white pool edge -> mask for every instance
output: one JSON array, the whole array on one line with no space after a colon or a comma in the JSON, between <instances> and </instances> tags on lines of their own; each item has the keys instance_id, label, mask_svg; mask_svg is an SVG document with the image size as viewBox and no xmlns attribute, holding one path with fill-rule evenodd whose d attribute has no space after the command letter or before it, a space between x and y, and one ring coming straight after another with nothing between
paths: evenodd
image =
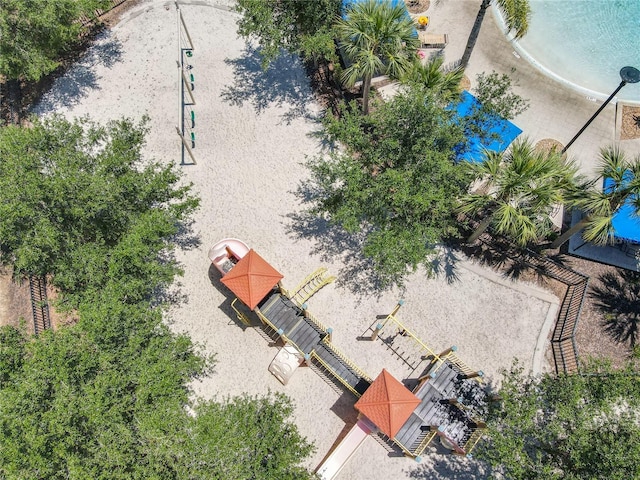
<instances>
[{"instance_id":1,"label":"white pool edge","mask_svg":"<svg viewBox=\"0 0 640 480\"><path fill-rule=\"evenodd\" d=\"M563 86L583 95L589 100L603 102L609 97L610 93L606 94L592 90L586 88L569 81L537 62L517 41L512 33L506 32L506 24L502 15L497 5L492 3L491 7L494 18L517 54L546 76L557 82ZM614 97L611 101L612 104L619 103L627 105L636 105L640 106L640 101L636 101L627 99L621 99Z\"/></svg>"}]
</instances>

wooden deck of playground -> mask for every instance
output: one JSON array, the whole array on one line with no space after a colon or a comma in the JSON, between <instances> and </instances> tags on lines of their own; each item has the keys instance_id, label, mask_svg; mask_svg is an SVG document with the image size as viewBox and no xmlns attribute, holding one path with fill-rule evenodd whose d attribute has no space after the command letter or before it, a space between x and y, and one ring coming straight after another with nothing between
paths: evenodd
<instances>
[{"instance_id":1,"label":"wooden deck of playground","mask_svg":"<svg viewBox=\"0 0 640 480\"><path fill-rule=\"evenodd\" d=\"M310 313L299 306L288 297L278 291L274 291L271 295L265 298L255 310L264 322L269 326L287 343L293 344L307 361L315 361L321 369L329 373L358 397L363 394L372 382L371 378L357 367L330 343L331 330L325 327L312 317Z\"/></svg>"}]
</instances>

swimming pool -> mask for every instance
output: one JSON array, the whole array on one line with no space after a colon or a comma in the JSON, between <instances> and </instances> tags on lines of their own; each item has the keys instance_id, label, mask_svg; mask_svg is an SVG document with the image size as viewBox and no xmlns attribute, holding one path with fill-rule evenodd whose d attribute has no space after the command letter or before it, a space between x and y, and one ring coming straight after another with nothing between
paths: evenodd
<instances>
[{"instance_id":1,"label":"swimming pool","mask_svg":"<svg viewBox=\"0 0 640 480\"><path fill-rule=\"evenodd\" d=\"M529 0L532 11L529 32L515 44L517 51L546 73L590 96L602 99L607 97L620 84L619 70L628 65L640 69L640 0ZM617 99L640 103L640 83L627 85L617 94Z\"/></svg>"}]
</instances>

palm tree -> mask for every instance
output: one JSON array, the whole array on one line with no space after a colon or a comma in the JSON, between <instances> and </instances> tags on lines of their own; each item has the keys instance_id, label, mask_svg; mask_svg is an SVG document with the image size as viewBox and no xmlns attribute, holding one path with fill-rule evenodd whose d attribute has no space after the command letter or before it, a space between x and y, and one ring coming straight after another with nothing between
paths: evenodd
<instances>
[{"instance_id":1,"label":"palm tree","mask_svg":"<svg viewBox=\"0 0 640 480\"><path fill-rule=\"evenodd\" d=\"M531 11L528 0L496 0L498 6L503 14L508 31L513 31L517 39L525 35L528 29L528 23ZM482 2L467 42L463 56L460 62L462 69L466 68L480 32L481 26L487 10L491 4L491 0L482 0Z\"/></svg>"},{"instance_id":2,"label":"palm tree","mask_svg":"<svg viewBox=\"0 0 640 480\"><path fill-rule=\"evenodd\" d=\"M492 224L496 232L506 236L523 246L538 240L550 232L551 226L550 214L555 206L563 202L567 194L577 182L577 168L573 162L566 161L560 153L553 150L547 153L535 150L527 138L515 142L507 153L485 152L485 161L477 163L465 162L462 167L468 169L479 186L461 198L459 210L464 214L475 215L485 214L485 218L467 240L471 244Z\"/></svg>"},{"instance_id":3,"label":"palm tree","mask_svg":"<svg viewBox=\"0 0 640 480\"><path fill-rule=\"evenodd\" d=\"M591 182L590 188L577 194L571 201L571 205L587 213L582 219L560 236L552 243L551 248L557 248L564 244L570 237L584 229L583 239L600 245L604 245L614 240L615 236L612 220L620 208L628 201L632 201L636 212L640 215L640 154L632 160L628 160L618 147L610 146L600 149L600 160L597 170L598 178L609 178L612 182L610 186L604 190L595 187L596 181Z\"/></svg>"},{"instance_id":4,"label":"palm tree","mask_svg":"<svg viewBox=\"0 0 640 480\"><path fill-rule=\"evenodd\" d=\"M450 103L459 97L461 89L460 83L464 75L463 69L459 67L451 69L443 68L444 59L440 56L434 56L425 65L417 58L413 66L402 79L402 81L411 84L425 85L427 89L433 92L446 103Z\"/></svg>"},{"instance_id":5,"label":"palm tree","mask_svg":"<svg viewBox=\"0 0 640 480\"><path fill-rule=\"evenodd\" d=\"M410 69L419 44L412 21L403 4L398 3L393 7L389 1L368 0L351 6L347 11L347 18L337 21L337 31L341 46L346 56L353 63L342 72L342 81L348 87L352 87L360 77L363 82L363 113L368 114L369 93L372 77L376 74L385 74L397 79Z\"/></svg>"}]
</instances>

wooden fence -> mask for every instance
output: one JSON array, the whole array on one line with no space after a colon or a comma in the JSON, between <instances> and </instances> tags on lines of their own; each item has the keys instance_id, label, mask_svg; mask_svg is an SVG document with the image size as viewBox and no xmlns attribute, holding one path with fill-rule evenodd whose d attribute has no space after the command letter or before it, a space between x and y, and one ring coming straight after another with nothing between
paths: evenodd
<instances>
[{"instance_id":1,"label":"wooden fence","mask_svg":"<svg viewBox=\"0 0 640 480\"><path fill-rule=\"evenodd\" d=\"M29 284L34 328L34 333L37 335L47 329L51 328L51 324L48 305L48 300L46 290L46 277L31 275L29 278Z\"/></svg>"},{"instance_id":2,"label":"wooden fence","mask_svg":"<svg viewBox=\"0 0 640 480\"><path fill-rule=\"evenodd\" d=\"M83 26L87 26L93 23L97 20L102 16L113 9L126 2L128 0L111 0L108 6L103 10L99 9L94 11L92 15L79 17L79 21Z\"/></svg>"}]
</instances>

